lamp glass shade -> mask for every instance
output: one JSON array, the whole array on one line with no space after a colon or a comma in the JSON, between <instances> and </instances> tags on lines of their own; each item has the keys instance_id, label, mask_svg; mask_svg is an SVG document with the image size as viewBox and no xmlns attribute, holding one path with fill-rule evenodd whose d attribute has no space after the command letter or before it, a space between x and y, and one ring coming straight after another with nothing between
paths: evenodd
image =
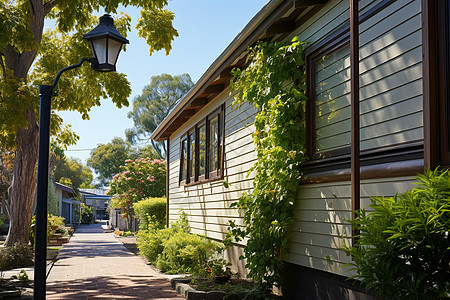
<instances>
[{"instance_id":1,"label":"lamp glass shade","mask_svg":"<svg viewBox=\"0 0 450 300\"><path fill-rule=\"evenodd\" d=\"M121 51L122 43L114 39L110 38L108 40L108 50L107 63L114 65L116 64L119 53Z\"/></svg>"},{"instance_id":2,"label":"lamp glass shade","mask_svg":"<svg viewBox=\"0 0 450 300\"><path fill-rule=\"evenodd\" d=\"M91 65L95 70L103 72L115 71L116 69L115 65L123 43L128 45L129 41L118 32L114 26L114 22L110 15L106 14L100 18L100 24L88 33L83 35L84 38L90 40L91 44L91 47L95 61Z\"/></svg>"}]
</instances>

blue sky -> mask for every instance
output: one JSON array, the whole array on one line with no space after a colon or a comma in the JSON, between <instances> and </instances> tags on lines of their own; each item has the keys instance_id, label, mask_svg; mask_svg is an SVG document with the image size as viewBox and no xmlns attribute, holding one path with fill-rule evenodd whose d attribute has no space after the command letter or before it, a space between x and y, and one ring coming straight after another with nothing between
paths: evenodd
<instances>
[{"instance_id":1,"label":"blue sky","mask_svg":"<svg viewBox=\"0 0 450 300\"><path fill-rule=\"evenodd\" d=\"M175 13L174 27L178 30L179 36L172 44L173 48L169 55L165 56L165 51L161 51L149 56L147 45L144 40L138 37L134 27L139 17L139 9L128 9L124 10L132 17L133 30L127 37L130 41L126 52L121 52L117 65L117 71L126 74L132 88L132 93L129 99L130 107L134 98L141 93L143 87L149 83L151 77L164 73L174 75L189 73L195 83L206 70L250 20L265 4L269 0L230 0L224 1L190 0L174 0L169 3L169 9ZM125 137L124 130L133 127L132 120L126 117L131 108L118 109L110 100L104 99L100 107L94 107L91 111L89 121L83 120L77 112L59 112L67 124L72 124L72 128L81 137L77 144L68 148L66 155L70 157L79 158L84 164L90 156L90 150L100 144L108 143L115 137Z\"/></svg>"}]
</instances>

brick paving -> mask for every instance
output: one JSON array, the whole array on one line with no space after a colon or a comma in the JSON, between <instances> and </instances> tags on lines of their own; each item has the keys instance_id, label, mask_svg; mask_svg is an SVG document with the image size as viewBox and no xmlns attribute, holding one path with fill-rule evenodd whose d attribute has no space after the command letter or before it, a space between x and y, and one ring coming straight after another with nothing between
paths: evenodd
<instances>
[{"instance_id":1,"label":"brick paving","mask_svg":"<svg viewBox=\"0 0 450 300\"><path fill-rule=\"evenodd\" d=\"M104 233L101 224L81 225L68 243L62 248L47 280L47 299L178 299L182 298L170 287L169 280L151 269L142 258L134 255L115 239L112 233Z\"/></svg>"}]
</instances>

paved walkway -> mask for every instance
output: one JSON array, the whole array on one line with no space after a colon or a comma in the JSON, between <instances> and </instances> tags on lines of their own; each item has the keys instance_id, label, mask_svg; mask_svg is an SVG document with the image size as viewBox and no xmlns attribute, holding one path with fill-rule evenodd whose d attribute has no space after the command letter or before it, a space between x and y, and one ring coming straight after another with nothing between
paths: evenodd
<instances>
[{"instance_id":1,"label":"paved walkway","mask_svg":"<svg viewBox=\"0 0 450 300\"><path fill-rule=\"evenodd\" d=\"M104 233L101 224L92 224L79 227L69 243L62 248L47 280L47 299L168 299L181 298L170 286L168 279L153 271L142 258L134 255L115 239L112 233Z\"/></svg>"}]
</instances>

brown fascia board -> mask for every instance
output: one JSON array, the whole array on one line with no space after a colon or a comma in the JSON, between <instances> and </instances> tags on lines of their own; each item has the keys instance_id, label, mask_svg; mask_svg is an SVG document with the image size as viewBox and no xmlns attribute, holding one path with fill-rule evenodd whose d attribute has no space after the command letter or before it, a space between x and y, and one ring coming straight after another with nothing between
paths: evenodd
<instances>
[{"instance_id":1,"label":"brown fascia board","mask_svg":"<svg viewBox=\"0 0 450 300\"><path fill-rule=\"evenodd\" d=\"M151 135L151 139L158 141L164 140L168 138L166 131L170 126L178 117L198 96L202 94L205 89L228 67L232 64L247 47L251 45L263 36L267 28L284 16L284 14L295 6L305 2L305 5L315 5L321 3L326 0L292 0L288 1L278 0L272 0L265 5L250 21L238 35L233 40L230 44L214 62L210 66L190 91L181 99L179 103L169 114Z\"/></svg>"}]
</instances>

